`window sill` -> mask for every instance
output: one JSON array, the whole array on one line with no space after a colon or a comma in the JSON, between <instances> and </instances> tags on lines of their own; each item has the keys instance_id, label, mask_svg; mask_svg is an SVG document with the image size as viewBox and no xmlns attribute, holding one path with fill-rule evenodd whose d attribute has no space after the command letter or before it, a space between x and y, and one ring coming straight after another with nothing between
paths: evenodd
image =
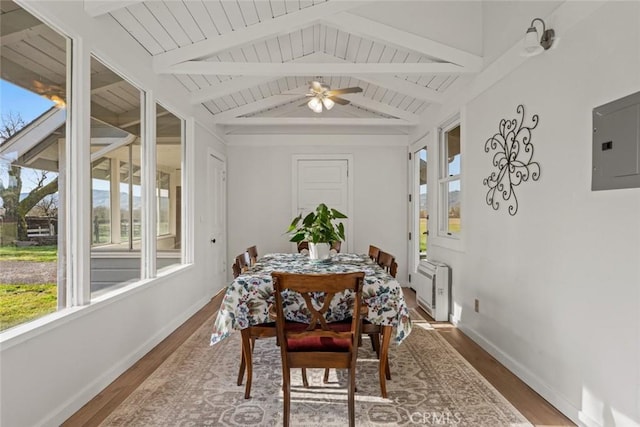
<instances>
[{"instance_id":1,"label":"window sill","mask_svg":"<svg viewBox=\"0 0 640 427\"><path fill-rule=\"evenodd\" d=\"M155 285L157 281L164 280L174 274L191 269L194 264L179 264L181 265L172 266L163 271L155 278L138 281L100 296L91 301L88 305L66 308L0 332L0 349L3 351L32 339L57 328L67 323L81 318L97 310L102 309L127 297Z\"/></svg>"},{"instance_id":2,"label":"window sill","mask_svg":"<svg viewBox=\"0 0 640 427\"><path fill-rule=\"evenodd\" d=\"M439 247L451 250L458 252L464 252L464 245L463 240L459 237L435 236L429 240L429 247ZM429 253L429 251L426 252Z\"/></svg>"}]
</instances>

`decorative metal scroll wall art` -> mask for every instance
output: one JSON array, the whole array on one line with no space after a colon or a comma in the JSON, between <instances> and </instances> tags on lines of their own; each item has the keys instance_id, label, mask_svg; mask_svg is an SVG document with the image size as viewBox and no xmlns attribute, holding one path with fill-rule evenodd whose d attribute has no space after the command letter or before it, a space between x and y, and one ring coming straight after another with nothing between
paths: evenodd
<instances>
[{"instance_id":1,"label":"decorative metal scroll wall art","mask_svg":"<svg viewBox=\"0 0 640 427\"><path fill-rule=\"evenodd\" d=\"M538 114L531 117L532 126L524 126L524 105L518 105L517 112L521 117L510 120L502 119L499 124L499 131L486 141L484 149L486 153L495 151L492 162L497 171L491 172L490 176L483 180L483 184L489 187L486 197L487 204L497 211L500 206L499 197L507 204L509 214L513 216L518 212L518 200L515 193L515 188L530 178L536 182L540 176L540 165L532 160L534 148L531 142L532 132L538 125Z\"/></svg>"}]
</instances>

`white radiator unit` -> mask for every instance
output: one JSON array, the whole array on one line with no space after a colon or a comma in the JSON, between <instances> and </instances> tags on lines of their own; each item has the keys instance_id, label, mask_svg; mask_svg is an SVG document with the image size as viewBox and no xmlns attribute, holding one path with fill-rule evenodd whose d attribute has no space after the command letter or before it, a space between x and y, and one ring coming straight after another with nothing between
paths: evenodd
<instances>
[{"instance_id":1,"label":"white radiator unit","mask_svg":"<svg viewBox=\"0 0 640 427\"><path fill-rule=\"evenodd\" d=\"M416 287L417 304L422 308L436 321L448 321L449 313L449 283L450 269L448 265L436 261L422 260L418 267L418 274L422 276L420 282L420 286Z\"/></svg>"}]
</instances>

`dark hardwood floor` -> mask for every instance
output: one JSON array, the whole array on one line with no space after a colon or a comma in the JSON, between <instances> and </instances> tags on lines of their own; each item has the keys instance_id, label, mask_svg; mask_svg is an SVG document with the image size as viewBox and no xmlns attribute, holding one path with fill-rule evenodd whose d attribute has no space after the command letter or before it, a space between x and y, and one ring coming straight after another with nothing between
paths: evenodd
<instances>
[{"instance_id":1,"label":"dark hardwood floor","mask_svg":"<svg viewBox=\"0 0 640 427\"><path fill-rule=\"evenodd\" d=\"M442 336L535 426L575 426L572 422L469 338L448 322L435 322L424 312L418 308ZM210 302L117 379L66 421L62 426L97 426L190 336L219 308L224 293L220 292ZM415 292L405 287L405 297L409 307L416 307Z\"/></svg>"}]
</instances>

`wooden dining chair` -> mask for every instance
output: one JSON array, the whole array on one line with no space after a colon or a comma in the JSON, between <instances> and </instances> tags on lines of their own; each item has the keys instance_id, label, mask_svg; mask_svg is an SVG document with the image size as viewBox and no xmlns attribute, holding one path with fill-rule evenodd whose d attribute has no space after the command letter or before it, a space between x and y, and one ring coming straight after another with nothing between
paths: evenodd
<instances>
[{"instance_id":1,"label":"wooden dining chair","mask_svg":"<svg viewBox=\"0 0 640 427\"><path fill-rule=\"evenodd\" d=\"M371 245L370 244L369 249L368 255L373 261L377 262L378 260L379 253L380 251L378 247Z\"/></svg>"},{"instance_id":2,"label":"wooden dining chair","mask_svg":"<svg viewBox=\"0 0 640 427\"><path fill-rule=\"evenodd\" d=\"M360 334L369 336L373 350L374 350L379 358L381 357L381 349L380 340L382 332L381 326L376 324L371 323L364 318ZM397 274L397 264L394 256L373 246L373 248L378 251L377 260L377 264L381 267L393 277ZM388 360L386 360L384 376L388 380L392 379ZM382 381L381 383L381 391L384 393ZM371 250L372 246L370 246L370 257L372 252Z\"/></svg>"},{"instance_id":3,"label":"wooden dining chair","mask_svg":"<svg viewBox=\"0 0 640 427\"><path fill-rule=\"evenodd\" d=\"M238 277L241 273L241 268L238 264L238 263L234 261L233 265L232 263L232 267L233 275L234 279Z\"/></svg>"},{"instance_id":4,"label":"wooden dining chair","mask_svg":"<svg viewBox=\"0 0 640 427\"><path fill-rule=\"evenodd\" d=\"M303 253L308 254L309 252L309 245L307 241L302 241L297 244L297 249L299 253Z\"/></svg>"},{"instance_id":5,"label":"wooden dining chair","mask_svg":"<svg viewBox=\"0 0 640 427\"><path fill-rule=\"evenodd\" d=\"M362 309L362 290L365 272L330 274L298 274L273 272L272 279L275 291L276 327L281 350L283 377L283 404L284 408L283 423L285 427L289 426L291 400L290 369L295 368L324 368L347 369L349 378L348 385L348 404L349 426L355 426L355 376L361 313ZM287 321L284 312L282 292L286 290L297 292L302 295L311 318L309 324ZM351 317L348 321L331 323L327 322L326 317L332 299L338 294L351 289L353 299ZM312 303L314 292L325 292L324 302L320 308L316 308Z\"/></svg>"},{"instance_id":6,"label":"wooden dining chair","mask_svg":"<svg viewBox=\"0 0 640 427\"><path fill-rule=\"evenodd\" d=\"M258 257L258 255L257 246L255 245L248 248L247 247L247 252L249 256L250 267L256 264Z\"/></svg>"},{"instance_id":7,"label":"wooden dining chair","mask_svg":"<svg viewBox=\"0 0 640 427\"><path fill-rule=\"evenodd\" d=\"M394 260L391 265L389 269L389 273L392 277L396 278L397 274L398 265L396 261Z\"/></svg>"},{"instance_id":8,"label":"wooden dining chair","mask_svg":"<svg viewBox=\"0 0 640 427\"><path fill-rule=\"evenodd\" d=\"M275 322L268 322L250 326L241 330L241 357L237 381L238 386L242 385L245 372L247 373L247 377L245 385L245 393L244 398L249 400L252 382L252 355L256 339L263 338L271 338L276 336ZM232 264L234 278L249 270L249 265L246 258L252 253L248 251L237 256L233 265Z\"/></svg>"},{"instance_id":9,"label":"wooden dining chair","mask_svg":"<svg viewBox=\"0 0 640 427\"><path fill-rule=\"evenodd\" d=\"M381 250L379 253L377 262L379 266L383 268L386 272L389 272L392 264L395 262L395 257L392 255L386 252Z\"/></svg>"},{"instance_id":10,"label":"wooden dining chair","mask_svg":"<svg viewBox=\"0 0 640 427\"><path fill-rule=\"evenodd\" d=\"M341 247L341 241L336 241L331 243L331 250L335 251L336 253L340 253Z\"/></svg>"},{"instance_id":11,"label":"wooden dining chair","mask_svg":"<svg viewBox=\"0 0 640 427\"><path fill-rule=\"evenodd\" d=\"M252 359L253 350L255 346L256 339L267 338L273 338L277 335L275 322L268 322L250 326L241 330L241 338L242 342L241 351L241 359L237 382L238 387L241 385L246 370L247 376L245 386L245 391L244 398L249 400L252 383L252 370L253 366Z\"/></svg>"},{"instance_id":12,"label":"wooden dining chair","mask_svg":"<svg viewBox=\"0 0 640 427\"><path fill-rule=\"evenodd\" d=\"M245 252L235 257L237 258L236 259L236 263L242 272L246 272L249 268L249 263L248 259L247 252Z\"/></svg>"}]
</instances>

